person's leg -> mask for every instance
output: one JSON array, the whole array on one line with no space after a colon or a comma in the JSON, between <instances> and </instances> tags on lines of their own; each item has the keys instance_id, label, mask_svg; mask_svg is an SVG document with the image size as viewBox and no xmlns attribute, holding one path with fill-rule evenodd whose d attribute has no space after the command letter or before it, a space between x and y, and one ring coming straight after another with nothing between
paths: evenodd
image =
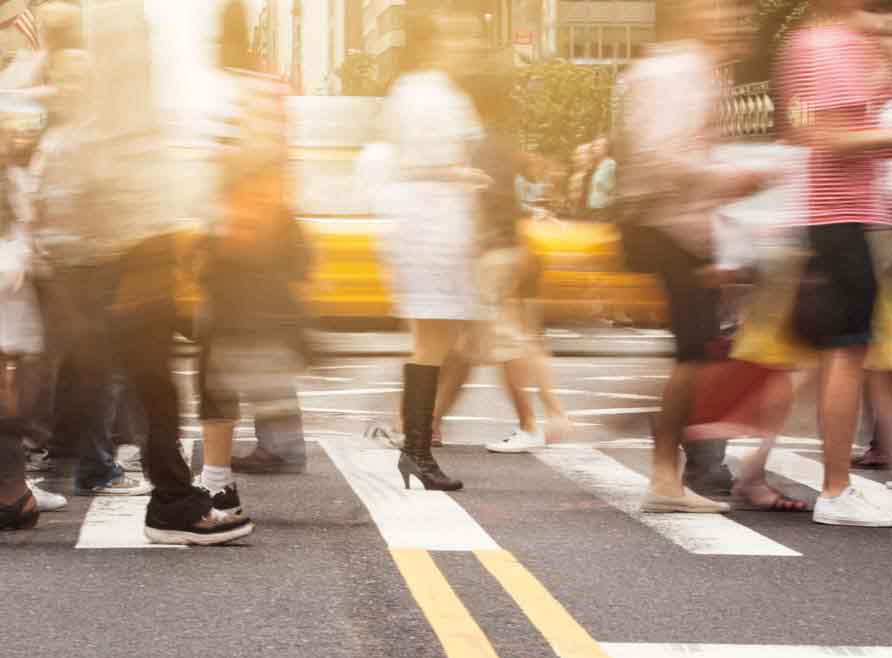
<instances>
[{"instance_id":1,"label":"person's leg","mask_svg":"<svg viewBox=\"0 0 892 658\"><path fill-rule=\"evenodd\" d=\"M112 283L103 269L91 267L57 271L51 284L47 300L49 307L48 323L55 326L56 338L50 339L58 345L64 345L64 353L77 375L76 392L76 403L70 405L70 418L78 436L78 462L75 472L75 489L81 495L105 494L128 495L147 493L145 488L125 477L123 469L115 462L115 447L112 441L106 416L111 394L111 365L113 356L109 338L106 304Z\"/></svg>"},{"instance_id":2,"label":"person's leg","mask_svg":"<svg viewBox=\"0 0 892 658\"><path fill-rule=\"evenodd\" d=\"M783 511L805 511L808 507L808 502L787 497L769 485L766 478L766 465L779 433L788 416L794 400L795 390L791 373L777 372L766 383L760 392L758 402L759 412L758 427L762 433L763 439L758 449L742 461L734 483L732 494L759 509Z\"/></svg>"},{"instance_id":3,"label":"person's leg","mask_svg":"<svg viewBox=\"0 0 892 658\"><path fill-rule=\"evenodd\" d=\"M0 529L28 529L37 524L39 513L36 500L28 488L25 477L25 462L22 444L22 433L25 428L18 415L17 385L15 381L15 370L7 367L7 363L0 358L0 377L4 378L0 385Z\"/></svg>"},{"instance_id":4,"label":"person's leg","mask_svg":"<svg viewBox=\"0 0 892 658\"><path fill-rule=\"evenodd\" d=\"M531 402L529 394L524 390L530 380L530 370L526 359L514 359L503 364L502 370L503 382L506 391L513 404L518 420L518 426L522 431L532 435L537 434L538 430L534 407Z\"/></svg>"},{"instance_id":5,"label":"person's leg","mask_svg":"<svg viewBox=\"0 0 892 658\"><path fill-rule=\"evenodd\" d=\"M192 485L192 474L180 451L178 438L179 412L177 393L169 368L176 315L173 297L174 283L174 251L171 237L164 237L143 242L125 256L117 273L120 282L115 299L115 339L120 361L132 390L145 409L148 432L146 447L143 457L146 473L154 486L146 514L146 536L151 542L181 544L188 543L211 544L228 542L248 534L254 529L248 520L212 510L212 503L207 492Z\"/></svg>"},{"instance_id":6,"label":"person's leg","mask_svg":"<svg viewBox=\"0 0 892 658\"><path fill-rule=\"evenodd\" d=\"M867 453L858 460L858 465L862 467L875 468L889 465L892 452L892 372L870 372L867 376L867 388L864 401L865 407L865 420L873 421L867 426L873 427L873 437Z\"/></svg>"},{"instance_id":7,"label":"person's leg","mask_svg":"<svg viewBox=\"0 0 892 658\"><path fill-rule=\"evenodd\" d=\"M435 436L440 436L442 420L454 407L465 385L469 379L472 369L471 362L458 351L454 349L448 353L440 369L436 404L434 413L433 430Z\"/></svg>"},{"instance_id":8,"label":"person's leg","mask_svg":"<svg viewBox=\"0 0 892 658\"><path fill-rule=\"evenodd\" d=\"M562 404L555 394L549 363L549 357L542 338L542 315L539 303L531 299L526 299L521 302L520 310L524 329L526 334L527 366L532 381L538 389L538 395L544 410L546 421L544 435L547 443L556 442L567 438L571 427Z\"/></svg>"},{"instance_id":9,"label":"person's leg","mask_svg":"<svg viewBox=\"0 0 892 658\"><path fill-rule=\"evenodd\" d=\"M820 392L818 401L819 421L824 447L825 474L822 495L830 498L838 496L850 485L849 470L851 455L858 418L864 374L863 367L867 349L863 345L828 350L822 355Z\"/></svg>"},{"instance_id":10,"label":"person's leg","mask_svg":"<svg viewBox=\"0 0 892 658\"><path fill-rule=\"evenodd\" d=\"M412 474L418 478L427 489L442 490L457 490L463 486L461 482L447 477L439 467L431 452L432 426L440 368L452 346L462 326L461 322L438 320L416 320L412 324L415 347L414 355L404 367L404 386L402 416L405 439L398 467L408 489Z\"/></svg>"},{"instance_id":11,"label":"person's leg","mask_svg":"<svg viewBox=\"0 0 892 658\"><path fill-rule=\"evenodd\" d=\"M716 503L685 490L679 466L680 449L693 403L702 364L708 360L710 343L719 337L718 306L718 291L705 288L700 277L700 271L704 263L687 252L659 231L654 230L648 233L648 240L657 242L660 246L654 253L660 255L655 265L663 281L667 296L671 327L676 339L676 364L672 370L663 392L661 409L655 418L653 462L649 493L642 505L642 510L656 512L723 512L729 509L727 505Z\"/></svg>"}]
</instances>

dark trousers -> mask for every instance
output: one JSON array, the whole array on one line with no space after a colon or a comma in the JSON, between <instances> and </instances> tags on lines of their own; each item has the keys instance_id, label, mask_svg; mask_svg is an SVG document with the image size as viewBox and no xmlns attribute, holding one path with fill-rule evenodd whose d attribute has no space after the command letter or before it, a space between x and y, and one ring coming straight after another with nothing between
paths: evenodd
<instances>
[{"instance_id":1,"label":"dark trousers","mask_svg":"<svg viewBox=\"0 0 892 658\"><path fill-rule=\"evenodd\" d=\"M113 379L113 365L120 367L131 392L145 412L148 435L142 456L145 473L155 487L149 507L149 514L169 520L176 517L193 523L207 513L211 506L208 495L193 487L191 471L181 455L178 442L179 412L177 392L170 373L171 346L176 324L174 296L174 244L171 235L144 241L114 263L59 271L44 301L52 313L62 313L65 320L58 329L79 373L77 393L79 400L77 426L85 428L88 438L82 439L81 449L91 455L86 463L82 452L80 478L94 477L93 466L98 473L107 465L106 456L112 446L108 421Z\"/></svg>"},{"instance_id":2,"label":"dark trousers","mask_svg":"<svg viewBox=\"0 0 892 658\"><path fill-rule=\"evenodd\" d=\"M40 426L50 423L62 364L67 363L77 375L73 389L61 393L72 398L66 406L69 411L68 420L76 438L79 461L75 474L76 486L86 488L103 485L122 474L114 459L115 451L106 419L112 391L111 366L114 355L108 311L116 286L116 272L109 266L91 267L59 268L51 279L41 283L38 287L43 319L46 348L44 363L47 378L43 412Z\"/></svg>"}]
</instances>

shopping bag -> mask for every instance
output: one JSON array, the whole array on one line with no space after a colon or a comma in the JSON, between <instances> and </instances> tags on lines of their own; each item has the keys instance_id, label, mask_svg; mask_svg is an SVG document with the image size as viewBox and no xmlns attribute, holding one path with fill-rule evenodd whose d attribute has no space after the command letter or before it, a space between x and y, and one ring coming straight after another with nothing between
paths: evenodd
<instances>
[{"instance_id":1,"label":"shopping bag","mask_svg":"<svg viewBox=\"0 0 892 658\"><path fill-rule=\"evenodd\" d=\"M765 388L774 377L787 377L788 373L751 362L733 359L726 359L709 363L702 368L695 388L695 396L685 433L685 441L728 439L746 436L770 436L777 432L777 428L765 426L761 413Z\"/></svg>"}]
</instances>

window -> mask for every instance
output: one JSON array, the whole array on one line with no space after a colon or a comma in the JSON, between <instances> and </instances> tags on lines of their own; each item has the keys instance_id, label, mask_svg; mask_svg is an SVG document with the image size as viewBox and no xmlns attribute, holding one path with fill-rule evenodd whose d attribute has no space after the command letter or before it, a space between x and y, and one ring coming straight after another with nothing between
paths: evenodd
<instances>
[{"instance_id":1,"label":"window","mask_svg":"<svg viewBox=\"0 0 892 658\"><path fill-rule=\"evenodd\" d=\"M604 26L602 29L602 35L601 39L602 47L602 52L601 57L607 59L624 59L628 57L627 44L627 28L624 26Z\"/></svg>"},{"instance_id":2,"label":"window","mask_svg":"<svg viewBox=\"0 0 892 658\"><path fill-rule=\"evenodd\" d=\"M557 52L557 56L562 58L569 59L571 55L570 51L571 43L570 33L571 28L567 26L563 26L558 29Z\"/></svg>"},{"instance_id":3,"label":"window","mask_svg":"<svg viewBox=\"0 0 892 658\"><path fill-rule=\"evenodd\" d=\"M591 39L590 35L592 31L588 26L578 26L573 28L573 59L584 59L590 57L590 43Z\"/></svg>"}]
</instances>

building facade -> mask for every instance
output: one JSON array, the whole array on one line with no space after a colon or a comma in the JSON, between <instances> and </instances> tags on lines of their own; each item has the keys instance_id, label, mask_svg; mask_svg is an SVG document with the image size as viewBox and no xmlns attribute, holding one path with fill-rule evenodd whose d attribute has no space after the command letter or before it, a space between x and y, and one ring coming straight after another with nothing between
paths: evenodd
<instances>
[{"instance_id":1,"label":"building facade","mask_svg":"<svg viewBox=\"0 0 892 658\"><path fill-rule=\"evenodd\" d=\"M407 12L463 10L472 12L479 17L482 31L493 46L505 46L511 42L511 8L513 0L362 0L362 40L364 51L376 59L379 79L385 81L392 79L398 71L401 54L405 44L404 20Z\"/></svg>"},{"instance_id":2,"label":"building facade","mask_svg":"<svg viewBox=\"0 0 892 658\"><path fill-rule=\"evenodd\" d=\"M597 1L589 0L544 0L542 11L542 39L540 43L542 57L559 57L579 63L621 63L637 56L643 46L656 39L656 1L628 0Z\"/></svg>"},{"instance_id":3,"label":"building facade","mask_svg":"<svg viewBox=\"0 0 892 658\"><path fill-rule=\"evenodd\" d=\"M339 88L338 71L350 52L362 49L361 19L362 15L360 0L246 0L253 37L252 48L264 61L267 71L288 78L296 90L309 95L324 95L337 94Z\"/></svg>"}]
</instances>

